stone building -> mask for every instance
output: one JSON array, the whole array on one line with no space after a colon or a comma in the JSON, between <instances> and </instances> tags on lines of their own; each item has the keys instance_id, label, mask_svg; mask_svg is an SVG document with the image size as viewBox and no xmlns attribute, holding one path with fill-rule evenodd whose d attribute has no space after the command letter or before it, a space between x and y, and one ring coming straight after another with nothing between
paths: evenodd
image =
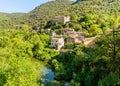
<instances>
[{"instance_id":1,"label":"stone building","mask_svg":"<svg viewBox=\"0 0 120 86\"><path fill-rule=\"evenodd\" d=\"M61 32L62 35L67 35L74 32L74 29L68 28L64 28L66 29L62 29Z\"/></svg>"},{"instance_id":2,"label":"stone building","mask_svg":"<svg viewBox=\"0 0 120 86\"><path fill-rule=\"evenodd\" d=\"M69 35L66 40L67 43L71 42L76 43L83 43L85 38L85 35L83 35L82 31L80 35L80 32L79 34L77 33L69 34Z\"/></svg>"},{"instance_id":3,"label":"stone building","mask_svg":"<svg viewBox=\"0 0 120 86\"><path fill-rule=\"evenodd\" d=\"M51 36L51 43L50 47L53 47L57 49L58 50L60 50L63 46L64 48L64 40L62 36L63 35L57 35L55 34Z\"/></svg>"},{"instance_id":4,"label":"stone building","mask_svg":"<svg viewBox=\"0 0 120 86\"><path fill-rule=\"evenodd\" d=\"M67 42L79 43L83 43L83 42L85 38L85 33L83 32L79 32L73 31L75 30L70 28L66 28L62 30L61 33L62 35L66 35L67 37L66 42L69 43Z\"/></svg>"},{"instance_id":5,"label":"stone building","mask_svg":"<svg viewBox=\"0 0 120 86\"><path fill-rule=\"evenodd\" d=\"M64 24L70 21L70 16L58 16L54 18L53 18L51 22L56 23L64 23Z\"/></svg>"},{"instance_id":6,"label":"stone building","mask_svg":"<svg viewBox=\"0 0 120 86\"><path fill-rule=\"evenodd\" d=\"M56 33L51 33L51 45L49 46L56 48L58 50L59 50L63 47L64 47L65 42L66 43L71 43L69 42L76 43L84 43L85 37L85 33L83 32L78 32L74 31L74 29L67 28L62 30L61 29L61 34L63 35L56 35ZM68 36L67 37L64 42L63 34L64 35Z\"/></svg>"}]
</instances>

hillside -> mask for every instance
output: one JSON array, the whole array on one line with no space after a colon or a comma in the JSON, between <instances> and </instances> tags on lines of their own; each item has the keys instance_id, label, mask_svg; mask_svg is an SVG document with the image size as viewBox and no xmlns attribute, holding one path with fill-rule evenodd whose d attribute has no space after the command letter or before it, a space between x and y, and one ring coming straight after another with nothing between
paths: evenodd
<instances>
[{"instance_id":1,"label":"hillside","mask_svg":"<svg viewBox=\"0 0 120 86\"><path fill-rule=\"evenodd\" d=\"M118 0L112 1L114 0L83 0L79 0L75 3L70 1L71 0L57 0L55 1L51 1L41 5L37 7L29 13L24 16L24 21L25 23L33 26L36 25L42 27L40 28L44 28L49 21L56 16L70 15L72 20L70 24L68 26L73 28L77 30L79 30L83 29L88 31L88 28L90 28L94 26L98 27L96 28L101 28L105 26L106 29L111 28L110 25L110 21L107 20L112 20L109 18L115 18L115 14L118 18L120 17L116 15L119 15L120 13L120 2ZM95 24L97 25L94 25Z\"/></svg>"},{"instance_id":2,"label":"hillside","mask_svg":"<svg viewBox=\"0 0 120 86\"><path fill-rule=\"evenodd\" d=\"M120 5L120 2L118 0L114 1L116 0L112 1L114 0L86 0L73 4L70 10L70 12L74 12L80 16L83 14L83 15L87 13L92 14L107 14L107 15L111 14L111 12L115 13L116 12L114 11L119 12L120 8L119 9Z\"/></svg>"},{"instance_id":3,"label":"hillside","mask_svg":"<svg viewBox=\"0 0 120 86\"><path fill-rule=\"evenodd\" d=\"M120 4L119 0L86 0L78 0L75 2L68 0L56 0L54 1L50 1L41 5L36 7L35 9L28 13L24 14L25 13L20 13L4 14L4 15L1 20L8 18L12 18L12 21L16 21L15 24L26 24L32 26L38 26L42 28L44 28L48 22L56 16L70 15L73 22L70 23L73 25L68 25L71 27L77 30L84 29L88 30L86 29L90 28L91 25L95 24L100 23L101 20L104 24L109 26L106 28L110 28L109 23L109 21L108 21L112 13L112 17L114 17L114 15L119 15L120 13ZM16 19L17 17L17 21ZM14 22L13 23L14 25ZM16 23L17 22L19 23ZM100 27L101 29L101 26Z\"/></svg>"},{"instance_id":4,"label":"hillside","mask_svg":"<svg viewBox=\"0 0 120 86\"><path fill-rule=\"evenodd\" d=\"M41 24L39 23L44 24L50 20L55 16L62 15L69 15L69 11L68 13L71 3L73 3L69 0L57 0L55 1L51 1L41 5L37 7L29 13L27 14L26 14L25 18L27 23L34 25L35 24L39 24L37 25Z\"/></svg>"},{"instance_id":5,"label":"hillside","mask_svg":"<svg viewBox=\"0 0 120 86\"><path fill-rule=\"evenodd\" d=\"M29 18L30 16L31 20L33 18L37 19L44 18L45 16L45 19L50 19L55 16L60 15L67 15L72 13L70 12L81 13L99 13L103 14L101 13L106 13L110 12L110 9L115 10L120 10L119 6L120 2L118 0L114 1L108 0L83 0L84 1L78 0L77 2L79 3L71 4L73 3L69 0L58 0L54 1L51 1L41 5L37 7L29 13L27 14ZM46 15L47 17L51 17L50 18L46 18ZM78 15L80 16L83 14Z\"/></svg>"},{"instance_id":6,"label":"hillside","mask_svg":"<svg viewBox=\"0 0 120 86\"><path fill-rule=\"evenodd\" d=\"M9 19L14 18L19 18L23 16L24 15L26 14L24 13L6 13L0 12L0 16L3 18L7 17L5 18ZM1 20L1 19L0 18L0 20Z\"/></svg>"},{"instance_id":7,"label":"hillside","mask_svg":"<svg viewBox=\"0 0 120 86\"><path fill-rule=\"evenodd\" d=\"M9 29L16 28L16 25L20 25L23 20L23 15L24 17L25 13L2 13L1 11L0 16L0 29Z\"/></svg>"},{"instance_id":8,"label":"hillside","mask_svg":"<svg viewBox=\"0 0 120 86\"><path fill-rule=\"evenodd\" d=\"M10 18L18 18L22 17L27 13L5 13L6 16Z\"/></svg>"},{"instance_id":9,"label":"hillside","mask_svg":"<svg viewBox=\"0 0 120 86\"><path fill-rule=\"evenodd\" d=\"M43 4L37 7L29 13L0 13L0 86L120 86L120 0L77 0L74 2L70 0L55 0ZM55 34L49 34L45 33L44 29L50 31L47 33L55 32ZM51 80L49 74L51 70L53 78ZM64 16L68 16L66 17L67 22L63 21ZM56 16L58 21L53 21ZM50 69L50 71L46 71L46 69ZM57 48L61 50L56 50Z\"/></svg>"},{"instance_id":10,"label":"hillside","mask_svg":"<svg viewBox=\"0 0 120 86\"><path fill-rule=\"evenodd\" d=\"M6 14L1 13L0 14L0 21L4 20L8 20L10 18L5 15Z\"/></svg>"}]
</instances>

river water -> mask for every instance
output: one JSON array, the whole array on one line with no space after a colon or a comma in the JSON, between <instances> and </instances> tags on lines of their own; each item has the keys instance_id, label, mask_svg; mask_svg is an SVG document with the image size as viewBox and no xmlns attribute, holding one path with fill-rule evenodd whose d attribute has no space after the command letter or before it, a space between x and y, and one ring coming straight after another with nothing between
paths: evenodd
<instances>
[{"instance_id":1,"label":"river water","mask_svg":"<svg viewBox=\"0 0 120 86\"><path fill-rule=\"evenodd\" d=\"M47 82L54 81L54 77L55 77L54 73L51 68L44 67L42 70L43 70L44 74L43 78L42 81L43 79L43 83L45 86Z\"/></svg>"},{"instance_id":2,"label":"river water","mask_svg":"<svg viewBox=\"0 0 120 86\"><path fill-rule=\"evenodd\" d=\"M42 79L43 84L46 85L47 82L50 82L54 81L55 76L54 72L51 68L45 67L43 67L42 70L44 73L44 75ZM64 86L68 86L69 83L67 81L64 85Z\"/></svg>"}]
</instances>

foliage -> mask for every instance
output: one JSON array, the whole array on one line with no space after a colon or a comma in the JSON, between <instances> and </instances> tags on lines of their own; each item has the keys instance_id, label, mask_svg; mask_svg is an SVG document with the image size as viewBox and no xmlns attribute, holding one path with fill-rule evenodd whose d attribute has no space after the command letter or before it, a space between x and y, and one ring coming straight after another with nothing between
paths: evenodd
<instances>
[{"instance_id":1,"label":"foliage","mask_svg":"<svg viewBox=\"0 0 120 86\"><path fill-rule=\"evenodd\" d=\"M105 34L103 34L103 37L102 37L96 41L96 43L93 48L83 46L83 45L76 46L73 51L63 52L61 52L61 54L53 59L52 60L52 68L53 66L55 70L56 78L57 80L61 80L70 81L69 86L105 86L119 86L120 84L120 80L119 75L120 77L119 69L120 71L120 65L119 67L120 60L119 56L120 46L119 48L120 43L118 42L120 34L119 32L116 32L115 35L117 34L116 38L117 39L113 40L113 33ZM115 55L113 49L114 43L115 41L115 50L116 54Z\"/></svg>"},{"instance_id":2,"label":"foliage","mask_svg":"<svg viewBox=\"0 0 120 86\"><path fill-rule=\"evenodd\" d=\"M1 13L0 14L0 21L4 20L8 20L9 18L5 15Z\"/></svg>"},{"instance_id":3,"label":"foliage","mask_svg":"<svg viewBox=\"0 0 120 86\"><path fill-rule=\"evenodd\" d=\"M120 86L120 72L119 74L120 68L120 42L119 44L120 38L120 33L116 33L115 39L113 41L113 33L105 33L106 30L113 29L120 27L120 4L119 0L79 0L75 3L73 3L69 0L56 0L44 4L37 7L32 11L17 18L9 15L10 14L4 14L0 15L0 29L0 86L36 86L40 85L40 81L42 75L40 73L40 79L38 77L38 67L42 67L38 63L33 61L33 58L37 59L45 63L49 63L53 69L55 73L55 78L59 82L50 82L46 85L51 85L59 86L59 84L64 84L65 81L69 82L69 86ZM87 36L95 36L101 34L101 37L95 43L94 47L86 47L83 45L78 45L73 47L72 43L66 44L67 48L68 47L73 49L71 51L70 49L58 52L54 50L49 48L49 36L44 33L38 33L30 29L34 26L40 27L40 29L49 28L56 32L60 34L61 29L66 28L72 28L78 31L82 31L87 33ZM55 16L62 16L65 15L71 15L71 21L65 24L59 23L61 24L52 24L51 21ZM114 51L114 46L115 48L115 54ZM10 29L15 28L17 29ZM100 33L102 32L105 34ZM66 38L66 36L63 37Z\"/></svg>"},{"instance_id":4,"label":"foliage","mask_svg":"<svg viewBox=\"0 0 120 86\"><path fill-rule=\"evenodd\" d=\"M73 49L74 47L74 43L66 43L64 47L66 49Z\"/></svg>"},{"instance_id":5,"label":"foliage","mask_svg":"<svg viewBox=\"0 0 120 86\"><path fill-rule=\"evenodd\" d=\"M37 81L40 81L42 76L42 72L38 69L41 69L42 68L42 64L41 66L40 61L39 62L33 59L36 58L40 60L43 61L47 61L52 57L56 55L57 53L55 55L55 51L52 50L47 48L48 46L48 44L49 36L43 33L44 34L39 34L33 31L27 31L23 29L19 30L12 29L10 30L1 30L0 33L0 86L34 86L38 86L40 82Z\"/></svg>"},{"instance_id":6,"label":"foliage","mask_svg":"<svg viewBox=\"0 0 120 86\"><path fill-rule=\"evenodd\" d=\"M54 0L56 1L51 1L41 5L35 8L35 9L30 12L25 14L21 13L16 13L10 14L2 13L2 15L6 16L10 19L8 20L4 19L0 19L3 21L0 21L0 28L8 28L9 26L9 29L18 27L19 26L23 25L27 25L30 27L36 26L41 28L39 29L50 28L58 33L60 33L60 29L67 27L69 27L74 29L77 31L83 31L87 33L87 36L93 36L99 34L100 32L105 30L108 29L116 27L120 25L119 20L120 22L120 16L119 18L120 11L119 13L120 8L119 6L120 2L118 0L112 1L114 0L85 0L79 1L79 0L74 3L70 0ZM70 22L63 25L64 24L53 25L49 22L56 16L63 16L66 15L70 15L71 19L71 21Z\"/></svg>"},{"instance_id":7,"label":"foliage","mask_svg":"<svg viewBox=\"0 0 120 86\"><path fill-rule=\"evenodd\" d=\"M83 31L87 33L87 36L93 36L99 34L101 31L115 27L120 25L119 23L115 22L112 21L115 20L120 21L119 14L119 3L120 5L119 1L115 1L105 0L107 1L99 0L83 0L80 2L74 3L69 0L55 0L57 1L52 1L44 4L37 7L32 11L30 13L26 14L25 19L25 23L26 23L30 25L36 25L40 27L41 28L46 28L47 25L47 28L52 28L50 29L55 30L59 33L59 32L60 31L55 29L61 29L66 27L70 27L76 30L77 31ZM70 22L65 24L66 25L58 24L53 25L49 22L56 16L62 16L64 15L70 15L71 19L71 21ZM116 16L118 16L117 20L116 17ZM113 27L110 26L113 25Z\"/></svg>"}]
</instances>

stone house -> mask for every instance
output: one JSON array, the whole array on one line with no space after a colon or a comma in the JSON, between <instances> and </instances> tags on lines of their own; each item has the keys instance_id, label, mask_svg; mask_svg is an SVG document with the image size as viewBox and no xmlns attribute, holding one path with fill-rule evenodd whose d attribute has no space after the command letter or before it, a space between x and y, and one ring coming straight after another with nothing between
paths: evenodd
<instances>
[{"instance_id":1,"label":"stone house","mask_svg":"<svg viewBox=\"0 0 120 86\"><path fill-rule=\"evenodd\" d=\"M69 34L74 32L74 29L68 28L64 28L66 29L62 29L61 32L62 35L69 35Z\"/></svg>"},{"instance_id":2,"label":"stone house","mask_svg":"<svg viewBox=\"0 0 120 86\"><path fill-rule=\"evenodd\" d=\"M63 46L64 48L64 37L63 39L62 35L55 35L55 34L51 36L51 43L50 47L53 47L57 49L58 50L60 50Z\"/></svg>"},{"instance_id":3,"label":"stone house","mask_svg":"<svg viewBox=\"0 0 120 86\"><path fill-rule=\"evenodd\" d=\"M69 43L67 42L79 43L83 43L85 38L85 33L81 32L75 32L73 33L68 35L66 42Z\"/></svg>"},{"instance_id":4,"label":"stone house","mask_svg":"<svg viewBox=\"0 0 120 86\"><path fill-rule=\"evenodd\" d=\"M53 18L51 22L53 23L57 23L55 24L60 23L64 23L64 24L70 21L70 16L58 16L54 18Z\"/></svg>"},{"instance_id":5,"label":"stone house","mask_svg":"<svg viewBox=\"0 0 120 86\"><path fill-rule=\"evenodd\" d=\"M85 32L76 32L74 33L78 36L82 36L85 37L86 36Z\"/></svg>"},{"instance_id":6,"label":"stone house","mask_svg":"<svg viewBox=\"0 0 120 86\"><path fill-rule=\"evenodd\" d=\"M51 43L50 47L53 47L57 49L58 50L60 50L63 46L64 48L64 44L67 43L71 42L74 43L84 43L85 37L85 33L83 32L78 32L74 31L74 29L67 28L62 30L61 29L61 33L62 35L56 35L56 33L51 33ZM67 36L66 40L64 40L63 35L65 35Z\"/></svg>"},{"instance_id":7,"label":"stone house","mask_svg":"<svg viewBox=\"0 0 120 86\"><path fill-rule=\"evenodd\" d=\"M79 32L73 31L75 30L70 28L66 28L62 30L61 31L62 36L63 35L67 35L66 43L70 42L77 43L83 43L83 42L85 38L85 33L83 32Z\"/></svg>"},{"instance_id":8,"label":"stone house","mask_svg":"<svg viewBox=\"0 0 120 86\"><path fill-rule=\"evenodd\" d=\"M69 42L76 43L84 43L84 40L81 38L68 37L66 41L68 44Z\"/></svg>"}]
</instances>

